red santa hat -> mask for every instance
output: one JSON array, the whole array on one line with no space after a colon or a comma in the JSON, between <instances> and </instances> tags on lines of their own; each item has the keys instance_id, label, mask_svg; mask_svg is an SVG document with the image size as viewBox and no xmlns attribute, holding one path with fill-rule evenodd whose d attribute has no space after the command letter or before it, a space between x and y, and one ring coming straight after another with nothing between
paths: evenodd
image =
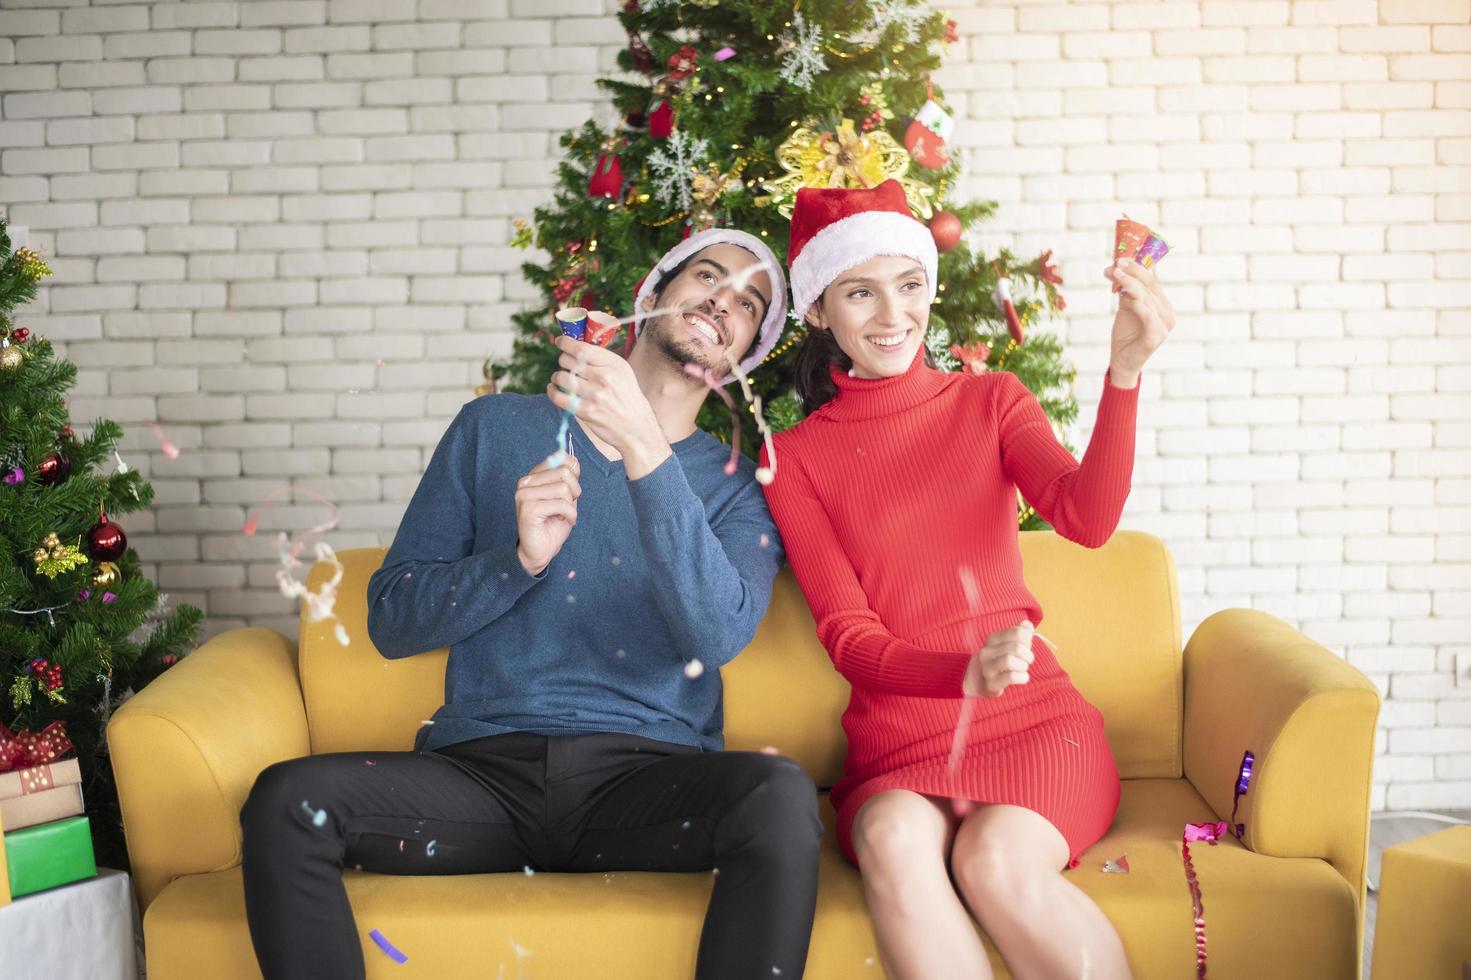
<instances>
[{"instance_id":1,"label":"red santa hat","mask_svg":"<svg viewBox=\"0 0 1471 980\"><path fill-rule=\"evenodd\" d=\"M754 343L740 365L742 372L748 373L760 364L775 346L783 330L787 311L785 278L779 263L768 246L758 237L735 229L714 228L694 233L683 239L662 256L652 271L635 285L634 324L625 352L631 349L634 341L641 332L647 314L643 302L652 296L668 273L701 250L717 244L734 244L748 251L759 260L772 285L772 295L764 318L758 329ZM733 372L720 381L721 385L727 384L737 379Z\"/></svg>"},{"instance_id":2,"label":"red santa hat","mask_svg":"<svg viewBox=\"0 0 1471 980\"><path fill-rule=\"evenodd\" d=\"M902 186L891 178L871 189L801 188L797 193L790 233L789 260L794 317L801 320L826 287L844 271L883 254L911 257L925 267L930 302L934 301L938 283L938 254L930 229L911 214Z\"/></svg>"}]
</instances>

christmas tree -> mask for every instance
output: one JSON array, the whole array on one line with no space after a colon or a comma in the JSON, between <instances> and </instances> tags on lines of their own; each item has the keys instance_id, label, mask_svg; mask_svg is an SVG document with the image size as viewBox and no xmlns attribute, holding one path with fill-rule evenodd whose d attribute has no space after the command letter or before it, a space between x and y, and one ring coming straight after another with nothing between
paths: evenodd
<instances>
[{"instance_id":1,"label":"christmas tree","mask_svg":"<svg viewBox=\"0 0 1471 980\"><path fill-rule=\"evenodd\" d=\"M1037 319L1066 307L1049 251L1025 261L1004 248L989 257L973 250L963 237L965 228L994 214L995 203L960 203L949 197L960 168L944 144L952 123L941 90L930 80L948 44L956 40L954 23L915 0L799 0L794 4L747 0L629 0L619 17L631 40L619 60L626 77L600 79L623 121L609 130L592 121L562 137L565 154L552 200L517 225L516 245L543 249L548 259L523 265L526 279L545 293L545 305L517 314L513 355L497 381L503 390L541 393L555 366L553 311L572 304L629 317L636 283L682 235L717 224L761 235L784 262L794 193L801 186L869 187L892 177L902 182L913 212L928 223L941 252L939 289L925 344L937 365L948 370L1011 370L1034 392L1059 432L1076 418L1072 368L1055 337L1032 329ZM795 323L750 381L776 431L799 422L802 410L792 390L792 354L805 326ZM699 417L702 428L729 439L732 418L713 398ZM745 452L756 453L754 426L741 426ZM1023 527L1046 526L1024 509Z\"/></svg>"},{"instance_id":2,"label":"christmas tree","mask_svg":"<svg viewBox=\"0 0 1471 980\"><path fill-rule=\"evenodd\" d=\"M56 358L50 342L13 321L15 309L35 298L37 282L51 271L31 248L12 249L6 222L0 218L0 535L0 699L0 720L12 731L37 731L62 720L81 766L83 793L100 865L127 868L119 808L105 741L105 725L115 705L158 675L194 644L203 615L188 604L166 613L153 584L139 572L139 558L111 516L149 507L154 490L113 451L123 432L114 421L99 418L83 438L69 424L64 396L76 379L76 365ZM115 459L115 471L105 477L96 470Z\"/></svg>"}]
</instances>

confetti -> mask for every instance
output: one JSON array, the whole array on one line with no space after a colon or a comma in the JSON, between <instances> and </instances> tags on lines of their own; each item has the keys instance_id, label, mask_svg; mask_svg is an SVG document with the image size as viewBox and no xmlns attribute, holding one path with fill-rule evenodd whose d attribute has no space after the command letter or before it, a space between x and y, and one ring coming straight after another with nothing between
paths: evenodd
<instances>
[{"instance_id":1,"label":"confetti","mask_svg":"<svg viewBox=\"0 0 1471 980\"><path fill-rule=\"evenodd\" d=\"M386 955L397 963L402 964L407 962L408 957L394 946L378 929L370 930L369 936L380 949Z\"/></svg>"},{"instance_id":2,"label":"confetti","mask_svg":"<svg viewBox=\"0 0 1471 980\"><path fill-rule=\"evenodd\" d=\"M535 872L529 865L523 866L523 871L526 877L530 877L534 876Z\"/></svg>"},{"instance_id":3,"label":"confetti","mask_svg":"<svg viewBox=\"0 0 1471 980\"><path fill-rule=\"evenodd\" d=\"M730 457L724 467L725 476L733 476L737 472L740 449L741 433L740 416L729 393L719 386L713 374L709 369L694 363L687 363L684 367L686 374L704 382L710 390L719 396L731 412L733 428Z\"/></svg>"},{"instance_id":4,"label":"confetti","mask_svg":"<svg viewBox=\"0 0 1471 980\"><path fill-rule=\"evenodd\" d=\"M300 557L308 538L326 533L338 525L337 506L319 494L304 488L296 488L329 508L326 520L302 533L299 540L293 542L285 531L278 533L277 546L281 567L275 575L282 594L289 598L301 598L310 623L337 619L334 610L337 590L343 576L343 568L331 546L322 541L316 542L314 549L317 560L329 564L333 570L332 576L316 593L309 590L304 581L297 581L291 574L302 565ZM274 505L276 498L283 490L289 492L293 489L283 483L271 492L264 503L247 517L243 530L246 537L256 534L261 512ZM346 633L339 621L336 636L339 643L347 646Z\"/></svg>"},{"instance_id":5,"label":"confetti","mask_svg":"<svg viewBox=\"0 0 1471 980\"><path fill-rule=\"evenodd\" d=\"M705 669L703 663L698 659L692 659L684 666L684 673L687 678L691 679L695 679L699 677L703 674Z\"/></svg>"},{"instance_id":6,"label":"confetti","mask_svg":"<svg viewBox=\"0 0 1471 980\"><path fill-rule=\"evenodd\" d=\"M772 745L766 745L759 750L761 754L772 755L777 755L781 754L780 749Z\"/></svg>"},{"instance_id":7,"label":"confetti","mask_svg":"<svg viewBox=\"0 0 1471 980\"><path fill-rule=\"evenodd\" d=\"M743 397L748 405L762 438L770 465L757 467L754 476L761 485L769 485L774 481L776 470L776 456L771 431L765 420L762 399L752 391L748 378L743 370L727 355L727 362L738 381ZM685 365L685 372L691 376L703 381L709 389L717 394L730 410L732 418L732 455L725 467L726 476L733 475L736 471L741 429L739 412L733 399L723 386L719 385L709 369L691 363Z\"/></svg>"},{"instance_id":8,"label":"confetti","mask_svg":"<svg viewBox=\"0 0 1471 980\"><path fill-rule=\"evenodd\" d=\"M575 578L576 574L575 570L568 571L567 578L569 581Z\"/></svg>"},{"instance_id":9,"label":"confetti","mask_svg":"<svg viewBox=\"0 0 1471 980\"><path fill-rule=\"evenodd\" d=\"M981 597L978 580L972 569L963 565L958 570L958 576L969 614L966 621L966 640L968 648L977 652L984 646L975 628L975 621L982 611ZM949 759L949 772L952 777L957 773L964 754L966 735L969 729L975 708L973 697L962 697Z\"/></svg>"},{"instance_id":10,"label":"confetti","mask_svg":"<svg viewBox=\"0 0 1471 980\"><path fill-rule=\"evenodd\" d=\"M1101 869L1103 873L1109 873L1126 874L1131 873L1126 853L1114 859L1109 859L1104 862Z\"/></svg>"},{"instance_id":11,"label":"confetti","mask_svg":"<svg viewBox=\"0 0 1471 980\"><path fill-rule=\"evenodd\" d=\"M426 856L431 857L435 856L435 850L437 839L426 842Z\"/></svg>"},{"instance_id":12,"label":"confetti","mask_svg":"<svg viewBox=\"0 0 1471 980\"><path fill-rule=\"evenodd\" d=\"M319 810L312 808L308 801L303 800L301 805L304 811L308 813L311 817L313 825L319 828L325 825L327 818L327 814L325 810Z\"/></svg>"},{"instance_id":13,"label":"confetti","mask_svg":"<svg viewBox=\"0 0 1471 980\"><path fill-rule=\"evenodd\" d=\"M729 46L725 46L718 50L713 56L716 61L721 61L728 60L736 54L736 50Z\"/></svg>"},{"instance_id":14,"label":"confetti","mask_svg":"<svg viewBox=\"0 0 1471 980\"><path fill-rule=\"evenodd\" d=\"M162 431L156 423L152 421L145 421L145 425L153 432L160 442L160 448L168 459L177 459L180 454L179 450L172 442L167 439Z\"/></svg>"},{"instance_id":15,"label":"confetti","mask_svg":"<svg viewBox=\"0 0 1471 980\"><path fill-rule=\"evenodd\" d=\"M770 543L770 536L764 533L760 535L759 543L762 548L768 547Z\"/></svg>"}]
</instances>

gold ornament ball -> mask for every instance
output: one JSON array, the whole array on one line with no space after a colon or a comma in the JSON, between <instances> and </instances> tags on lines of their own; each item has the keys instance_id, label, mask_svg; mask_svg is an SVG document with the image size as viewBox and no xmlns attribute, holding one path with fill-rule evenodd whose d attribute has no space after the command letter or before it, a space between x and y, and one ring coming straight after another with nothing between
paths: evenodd
<instances>
[{"instance_id":1,"label":"gold ornament ball","mask_svg":"<svg viewBox=\"0 0 1471 980\"><path fill-rule=\"evenodd\" d=\"M120 582L121 574L119 567L113 562L100 562L92 578L93 584L100 587L116 585Z\"/></svg>"},{"instance_id":2,"label":"gold ornament ball","mask_svg":"<svg viewBox=\"0 0 1471 980\"><path fill-rule=\"evenodd\" d=\"M8 370L12 370L19 367L23 362L23 356L19 348L15 346L8 346L0 350L0 367Z\"/></svg>"}]
</instances>

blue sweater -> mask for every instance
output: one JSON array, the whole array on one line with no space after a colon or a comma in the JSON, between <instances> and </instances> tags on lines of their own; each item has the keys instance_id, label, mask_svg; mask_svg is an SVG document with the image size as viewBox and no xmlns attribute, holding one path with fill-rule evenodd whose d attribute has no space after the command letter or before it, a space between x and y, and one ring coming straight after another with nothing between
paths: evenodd
<instances>
[{"instance_id":1,"label":"blue sweater","mask_svg":"<svg viewBox=\"0 0 1471 980\"><path fill-rule=\"evenodd\" d=\"M628 480L622 461L605 458L575 423L570 427L581 468L577 523L559 553L538 577L529 575L516 558L515 482L556 449L560 413L544 396L497 394L466 403L441 439L381 567L370 579L368 631L380 654L392 660L449 646L445 702L418 736L417 747L428 750L474 738L516 731L553 735L614 731L714 750L722 748L722 689L718 669L748 645L769 602L772 580L784 559L779 540L748 458L733 477L722 472L730 449L702 431L673 444L673 456L640 480Z\"/></svg>"}]
</instances>

